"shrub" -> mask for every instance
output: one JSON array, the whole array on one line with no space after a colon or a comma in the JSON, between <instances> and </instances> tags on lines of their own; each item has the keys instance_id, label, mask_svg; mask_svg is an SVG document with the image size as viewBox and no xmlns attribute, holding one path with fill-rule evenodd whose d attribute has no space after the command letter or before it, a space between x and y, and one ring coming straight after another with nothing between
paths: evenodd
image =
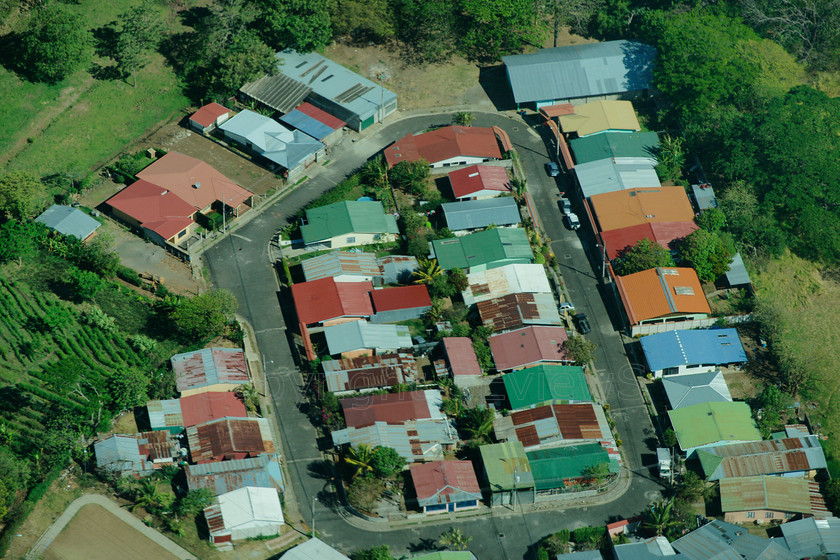
<instances>
[{"instance_id":1,"label":"shrub","mask_svg":"<svg viewBox=\"0 0 840 560\"><path fill-rule=\"evenodd\" d=\"M142 281L138 273L134 270L132 268L121 265L117 267L116 273L119 278L128 283L138 287L142 285Z\"/></svg>"},{"instance_id":2,"label":"shrub","mask_svg":"<svg viewBox=\"0 0 840 560\"><path fill-rule=\"evenodd\" d=\"M150 337L140 334L136 334L128 337L128 341L132 348L134 348L138 353L147 355L155 351L157 347L157 342Z\"/></svg>"},{"instance_id":3,"label":"shrub","mask_svg":"<svg viewBox=\"0 0 840 560\"><path fill-rule=\"evenodd\" d=\"M115 332L116 330L115 319L104 312L99 306L94 305L84 311L83 318L84 322L88 324L96 327L106 332Z\"/></svg>"}]
</instances>

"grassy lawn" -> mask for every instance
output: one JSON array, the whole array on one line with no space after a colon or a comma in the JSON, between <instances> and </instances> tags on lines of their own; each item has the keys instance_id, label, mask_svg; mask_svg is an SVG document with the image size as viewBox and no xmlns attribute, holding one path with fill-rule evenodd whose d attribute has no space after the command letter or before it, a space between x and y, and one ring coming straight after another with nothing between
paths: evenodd
<instances>
[{"instance_id":1,"label":"grassy lawn","mask_svg":"<svg viewBox=\"0 0 840 560\"><path fill-rule=\"evenodd\" d=\"M81 70L55 85L26 82L7 70L0 67L0 114L8 132L0 138L0 154L11 154L11 160L0 157L7 170L21 170L40 176L66 171L78 176L85 176L119 153L129 144L159 123L172 118L190 104L178 85L174 73L156 53L148 66L138 73L136 88L121 80L94 80L87 69ZM87 19L93 30L114 20L117 15L138 4L139 0L116 0L106 3L89 0L80 0L78 9ZM173 32L184 29L166 10L163 17ZM10 30L17 30L25 23L21 18L8 22ZM110 59L94 60L93 64L109 65Z\"/></svg>"},{"instance_id":2,"label":"grassy lawn","mask_svg":"<svg viewBox=\"0 0 840 560\"><path fill-rule=\"evenodd\" d=\"M816 409L808 411L813 423L821 423L823 433L830 437L825 443L831 459L840 459L840 409L837 405L840 388L840 376L837 372L836 362L840 344L840 334L836 327L840 309L840 271L827 269L789 254L779 259L756 264L757 272L753 277L759 304L770 305L776 312L779 335L774 348L776 353L790 362L793 368L808 372L810 379L801 396L803 404L817 404Z\"/></svg>"}]
</instances>

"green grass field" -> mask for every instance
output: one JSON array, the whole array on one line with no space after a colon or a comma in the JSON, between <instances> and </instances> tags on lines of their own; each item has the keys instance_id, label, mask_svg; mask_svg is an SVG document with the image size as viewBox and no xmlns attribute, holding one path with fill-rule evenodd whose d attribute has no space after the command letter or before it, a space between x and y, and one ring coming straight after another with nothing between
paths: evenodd
<instances>
[{"instance_id":1,"label":"green grass field","mask_svg":"<svg viewBox=\"0 0 840 560\"><path fill-rule=\"evenodd\" d=\"M131 143L158 124L175 117L191 103L183 94L175 75L156 52L149 65L138 73L136 88L122 80L95 80L85 68L54 85L27 82L5 68L0 68L0 115L8 132L0 137L0 154L14 153L4 166L8 170L28 171L38 177L60 172L69 172L78 176L86 175L117 155ZM94 0L81 0L76 7L87 19L92 30L114 21L117 15L138 4L138 0L115 0L105 3ZM167 8L162 10L162 16L171 32L185 30ZM19 17L8 22L10 30L17 31L24 25L24 20ZM94 60L94 64L109 65L110 59Z\"/></svg>"},{"instance_id":2,"label":"green grass field","mask_svg":"<svg viewBox=\"0 0 840 560\"><path fill-rule=\"evenodd\" d=\"M780 259L756 263L757 273L753 277L759 305L770 305L777 315L778 338L774 342L774 352L796 369L807 372L810 378L801 395L803 403L817 403L817 409L807 411L814 423L821 423L823 433L829 436L825 446L832 459L840 459L840 408L840 374L837 367L837 356L840 351L840 331L836 328L840 313L840 271L827 269L789 254Z\"/></svg>"}]
</instances>

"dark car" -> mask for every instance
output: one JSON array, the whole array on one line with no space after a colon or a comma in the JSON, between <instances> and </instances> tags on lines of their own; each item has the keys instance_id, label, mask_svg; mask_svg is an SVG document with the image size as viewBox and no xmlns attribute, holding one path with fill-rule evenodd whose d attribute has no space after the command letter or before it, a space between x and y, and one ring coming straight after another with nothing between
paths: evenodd
<instances>
[{"instance_id":1,"label":"dark car","mask_svg":"<svg viewBox=\"0 0 840 560\"><path fill-rule=\"evenodd\" d=\"M578 331L582 334L587 334L591 332L591 328L585 313L577 313L574 317L575 322L577 326Z\"/></svg>"},{"instance_id":2,"label":"dark car","mask_svg":"<svg viewBox=\"0 0 840 560\"><path fill-rule=\"evenodd\" d=\"M557 177L560 173L558 165L554 162L549 161L545 165L545 169L549 177Z\"/></svg>"}]
</instances>

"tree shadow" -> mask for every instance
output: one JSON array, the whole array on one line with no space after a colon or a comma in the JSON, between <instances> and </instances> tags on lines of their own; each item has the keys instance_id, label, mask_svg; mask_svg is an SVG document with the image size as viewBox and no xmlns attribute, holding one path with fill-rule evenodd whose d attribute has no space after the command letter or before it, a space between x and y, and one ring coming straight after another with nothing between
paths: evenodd
<instances>
[{"instance_id":1,"label":"tree shadow","mask_svg":"<svg viewBox=\"0 0 840 560\"><path fill-rule=\"evenodd\" d=\"M178 15L182 25L195 29L199 26L204 19L211 15L211 11L209 8L201 6L196 6L180 11Z\"/></svg>"},{"instance_id":2,"label":"tree shadow","mask_svg":"<svg viewBox=\"0 0 840 560\"><path fill-rule=\"evenodd\" d=\"M26 65L21 55L23 51L22 46L22 35L14 32L11 32L0 37L0 65L23 78L32 81L31 76L27 71Z\"/></svg>"},{"instance_id":3,"label":"tree shadow","mask_svg":"<svg viewBox=\"0 0 840 560\"><path fill-rule=\"evenodd\" d=\"M12 386L5 386L0 389L0 413L5 412L16 412L30 406L31 402L31 398L16 387Z\"/></svg>"},{"instance_id":4,"label":"tree shadow","mask_svg":"<svg viewBox=\"0 0 840 560\"><path fill-rule=\"evenodd\" d=\"M408 548L411 553L430 552L442 550L442 547L440 547L436 539L430 538L422 538L416 543L409 543Z\"/></svg>"},{"instance_id":5,"label":"tree shadow","mask_svg":"<svg viewBox=\"0 0 840 560\"><path fill-rule=\"evenodd\" d=\"M334 465L332 461L325 459L310 462L307 466L307 469L310 475L314 478L330 481L334 478Z\"/></svg>"}]
</instances>

